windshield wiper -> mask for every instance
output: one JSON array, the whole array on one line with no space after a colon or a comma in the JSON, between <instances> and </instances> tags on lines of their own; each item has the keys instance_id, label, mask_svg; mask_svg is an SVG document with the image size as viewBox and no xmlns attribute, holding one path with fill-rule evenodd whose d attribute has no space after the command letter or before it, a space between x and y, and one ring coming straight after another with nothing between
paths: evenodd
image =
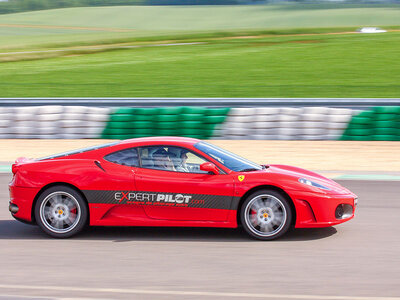
<instances>
[{"instance_id":1,"label":"windshield wiper","mask_svg":"<svg viewBox=\"0 0 400 300\"><path fill-rule=\"evenodd\" d=\"M249 168L241 170L238 172L243 172L256 171L260 169L252 168Z\"/></svg>"}]
</instances>

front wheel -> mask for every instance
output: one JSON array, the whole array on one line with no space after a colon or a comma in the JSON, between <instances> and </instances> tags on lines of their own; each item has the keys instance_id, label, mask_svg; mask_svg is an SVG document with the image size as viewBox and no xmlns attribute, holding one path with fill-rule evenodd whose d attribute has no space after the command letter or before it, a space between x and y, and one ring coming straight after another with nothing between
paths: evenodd
<instances>
[{"instance_id":1,"label":"front wheel","mask_svg":"<svg viewBox=\"0 0 400 300\"><path fill-rule=\"evenodd\" d=\"M276 191L272 190L261 190L252 194L246 199L241 208L240 213L241 223L248 234L253 237L260 240L271 240L279 237L286 233L291 224L292 217L292 213L290 205L287 199L283 195Z\"/></svg>"},{"instance_id":2,"label":"front wheel","mask_svg":"<svg viewBox=\"0 0 400 300\"><path fill-rule=\"evenodd\" d=\"M64 186L55 186L44 191L40 196L35 206L35 215L36 221L43 231L53 237L60 238L66 238L74 235L81 231L84 227L88 216L88 212L86 204L84 200L80 194L72 188Z\"/></svg>"}]
</instances>

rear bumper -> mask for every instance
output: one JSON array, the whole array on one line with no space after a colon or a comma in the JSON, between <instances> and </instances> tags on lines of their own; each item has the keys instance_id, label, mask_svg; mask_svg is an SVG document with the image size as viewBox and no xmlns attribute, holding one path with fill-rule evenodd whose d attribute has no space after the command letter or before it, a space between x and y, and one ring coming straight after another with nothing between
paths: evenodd
<instances>
[{"instance_id":1,"label":"rear bumper","mask_svg":"<svg viewBox=\"0 0 400 300\"><path fill-rule=\"evenodd\" d=\"M10 183L9 188L10 200L9 205L9 209L13 217L18 220L28 222L32 222L32 212L34 200L40 188L33 188L17 187Z\"/></svg>"},{"instance_id":2,"label":"rear bumper","mask_svg":"<svg viewBox=\"0 0 400 300\"><path fill-rule=\"evenodd\" d=\"M295 206L297 214L295 226L297 228L308 228L327 227L343 223L353 218L356 206L357 196L353 194L337 195L329 195L306 192L297 191L290 193ZM341 217L338 217L337 210L339 206L345 207L349 210Z\"/></svg>"}]
</instances>

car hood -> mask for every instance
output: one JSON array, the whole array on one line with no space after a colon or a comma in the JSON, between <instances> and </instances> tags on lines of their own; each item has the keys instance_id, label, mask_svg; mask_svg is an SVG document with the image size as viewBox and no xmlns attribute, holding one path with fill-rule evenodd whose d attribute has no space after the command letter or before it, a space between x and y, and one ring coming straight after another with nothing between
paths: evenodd
<instances>
[{"instance_id":1,"label":"car hood","mask_svg":"<svg viewBox=\"0 0 400 300\"><path fill-rule=\"evenodd\" d=\"M270 165L267 169L267 173L274 174L285 175L295 182L295 185L291 187L294 188L298 187L303 190L306 185L299 182L298 181L299 178L305 178L312 181L322 185L330 189L331 190L324 190L317 188L308 186L312 191L345 195L346 194L353 194L353 193L336 182L321 175L317 173L297 167L284 165Z\"/></svg>"}]
</instances>

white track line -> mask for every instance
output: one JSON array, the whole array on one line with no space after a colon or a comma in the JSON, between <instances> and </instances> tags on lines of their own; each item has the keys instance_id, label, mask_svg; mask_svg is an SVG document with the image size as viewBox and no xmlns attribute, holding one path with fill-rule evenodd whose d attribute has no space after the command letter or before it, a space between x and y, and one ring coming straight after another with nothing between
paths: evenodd
<instances>
[{"instance_id":1,"label":"white track line","mask_svg":"<svg viewBox=\"0 0 400 300\"><path fill-rule=\"evenodd\" d=\"M34 290L56 291L65 290L77 292L102 293L127 294L167 295L176 296L192 296L215 297L232 297L253 298L276 299L293 299L322 300L400 300L400 297L390 297L368 296L367 297L361 296L339 296L317 295L305 295L293 294L289 295L281 294L266 294L252 293L218 292L190 291L153 290L135 289L100 288L70 287L62 286L64 287L50 286L12 285L0 284L0 288L5 289Z\"/></svg>"},{"instance_id":2,"label":"white track line","mask_svg":"<svg viewBox=\"0 0 400 300\"><path fill-rule=\"evenodd\" d=\"M138 48L153 47L179 46L190 45L194 45L205 44L205 42L193 42L189 43L173 43L163 44L143 45L121 46L115 46L93 47L87 46L89 47L62 49L42 50L32 51L10 52L5 52L1 53L0 51L0 55L10 55L25 54L42 53L61 52L74 51L91 50L124 49Z\"/></svg>"},{"instance_id":3,"label":"white track line","mask_svg":"<svg viewBox=\"0 0 400 300\"><path fill-rule=\"evenodd\" d=\"M0 294L0 299L4 298L7 299L15 298L16 299L30 299L30 300L34 299L53 300L58 298L52 297L35 296L29 295L30 296L23 295L5 294ZM76 300L78 300L77 298Z\"/></svg>"},{"instance_id":4,"label":"white track line","mask_svg":"<svg viewBox=\"0 0 400 300\"><path fill-rule=\"evenodd\" d=\"M69 298L63 297L44 296L26 295L6 294L0 294L0 299L4 298L7 299L15 298L16 299L28 299L33 300L31 299L37 300L35 299L52 300L100 300L98 299L105 300L113 300L115 299L107 298L88 298L84 297L84 298L77 296L79 297L67 297Z\"/></svg>"}]
</instances>

